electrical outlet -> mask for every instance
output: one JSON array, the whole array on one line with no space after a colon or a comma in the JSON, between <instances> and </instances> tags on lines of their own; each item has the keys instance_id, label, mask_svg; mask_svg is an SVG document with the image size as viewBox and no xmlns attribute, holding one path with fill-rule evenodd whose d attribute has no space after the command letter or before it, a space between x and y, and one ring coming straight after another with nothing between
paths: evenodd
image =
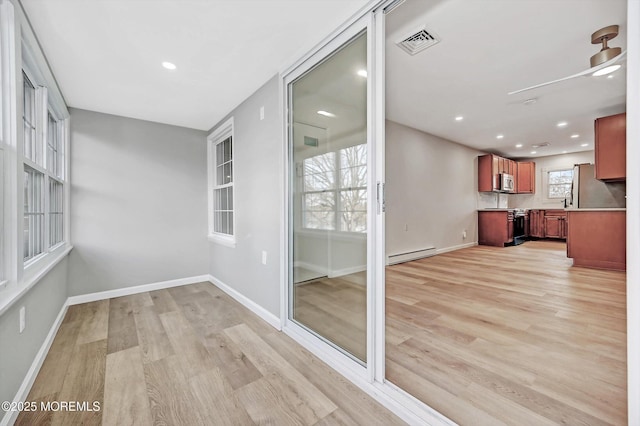
<instances>
[{"instance_id":1,"label":"electrical outlet","mask_svg":"<svg viewBox=\"0 0 640 426\"><path fill-rule=\"evenodd\" d=\"M264 120L264 106L261 106L260 109L260 120Z\"/></svg>"},{"instance_id":2,"label":"electrical outlet","mask_svg":"<svg viewBox=\"0 0 640 426\"><path fill-rule=\"evenodd\" d=\"M408 231L408 224L405 224L404 227L404 231Z\"/></svg>"},{"instance_id":3,"label":"electrical outlet","mask_svg":"<svg viewBox=\"0 0 640 426\"><path fill-rule=\"evenodd\" d=\"M267 251L262 251L262 264L265 265L267 264Z\"/></svg>"},{"instance_id":4,"label":"electrical outlet","mask_svg":"<svg viewBox=\"0 0 640 426\"><path fill-rule=\"evenodd\" d=\"M465 230L463 230L462 235L463 239L466 239L467 237L467 231Z\"/></svg>"},{"instance_id":5,"label":"electrical outlet","mask_svg":"<svg viewBox=\"0 0 640 426\"><path fill-rule=\"evenodd\" d=\"M21 334L24 330L26 325L26 309L24 306L20 308L19 315L19 331Z\"/></svg>"}]
</instances>

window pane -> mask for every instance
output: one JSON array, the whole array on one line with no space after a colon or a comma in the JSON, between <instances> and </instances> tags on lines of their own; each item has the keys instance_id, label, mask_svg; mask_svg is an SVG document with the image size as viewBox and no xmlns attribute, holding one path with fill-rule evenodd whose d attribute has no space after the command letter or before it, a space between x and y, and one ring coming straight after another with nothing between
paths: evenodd
<instances>
[{"instance_id":1,"label":"window pane","mask_svg":"<svg viewBox=\"0 0 640 426\"><path fill-rule=\"evenodd\" d=\"M227 191L228 197L228 208L229 210L233 210L234 206L233 205L233 187L228 187L228 193Z\"/></svg>"},{"instance_id":2,"label":"window pane","mask_svg":"<svg viewBox=\"0 0 640 426\"><path fill-rule=\"evenodd\" d=\"M231 142L231 138L228 138L221 144L225 146L224 147L223 162L228 162L232 160Z\"/></svg>"},{"instance_id":3,"label":"window pane","mask_svg":"<svg viewBox=\"0 0 640 426\"><path fill-rule=\"evenodd\" d=\"M348 232L366 232L366 226L367 194L365 189L358 190L345 190L340 192L340 204L341 208L340 217L340 230Z\"/></svg>"},{"instance_id":4,"label":"window pane","mask_svg":"<svg viewBox=\"0 0 640 426\"><path fill-rule=\"evenodd\" d=\"M222 167L224 167L223 178L221 184L226 184L231 182L232 180L232 163L227 163Z\"/></svg>"},{"instance_id":5,"label":"window pane","mask_svg":"<svg viewBox=\"0 0 640 426\"><path fill-rule=\"evenodd\" d=\"M63 185L53 179L49 179L49 186L49 245L53 246L63 241Z\"/></svg>"},{"instance_id":6,"label":"window pane","mask_svg":"<svg viewBox=\"0 0 640 426\"><path fill-rule=\"evenodd\" d=\"M224 163L223 158L223 147L222 143L216 145L215 163L217 167L218 166L222 165Z\"/></svg>"},{"instance_id":7,"label":"window pane","mask_svg":"<svg viewBox=\"0 0 640 426\"><path fill-rule=\"evenodd\" d=\"M335 213L332 211L307 211L302 214L304 214L304 219L305 227L310 229L329 230L335 230Z\"/></svg>"},{"instance_id":8,"label":"window pane","mask_svg":"<svg viewBox=\"0 0 640 426\"><path fill-rule=\"evenodd\" d=\"M42 253L44 244L44 212L42 200L43 198L43 184L44 178L43 174L25 165L24 170L24 227L23 231L24 243L24 260L28 260Z\"/></svg>"}]
</instances>

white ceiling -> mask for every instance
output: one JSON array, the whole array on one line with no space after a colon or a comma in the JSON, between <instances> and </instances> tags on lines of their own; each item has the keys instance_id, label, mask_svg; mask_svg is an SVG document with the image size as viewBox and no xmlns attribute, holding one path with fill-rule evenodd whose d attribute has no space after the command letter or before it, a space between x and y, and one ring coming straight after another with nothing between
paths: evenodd
<instances>
[{"instance_id":1,"label":"white ceiling","mask_svg":"<svg viewBox=\"0 0 640 426\"><path fill-rule=\"evenodd\" d=\"M589 67L589 58L600 48L590 43L591 32L608 25L620 24L621 34L609 44L626 48L626 0L407 0L387 15L386 114L392 120L474 148L514 157L533 157L593 149L593 119L625 110L625 67L613 74L613 78L583 77L508 97L507 92L579 72ZM207 130L285 66L300 57L365 4L365 0L61 0L21 0L69 106L147 120ZM442 41L412 57L396 46L395 42L423 25ZM161 68L161 61L171 61L179 67L174 72ZM550 146L532 150L531 145L549 142ZM535 97L537 103L527 106L522 101ZM564 128L555 127L560 120L570 123ZM458 114L465 117L460 123L453 120Z\"/></svg>"},{"instance_id":2,"label":"white ceiling","mask_svg":"<svg viewBox=\"0 0 640 426\"><path fill-rule=\"evenodd\" d=\"M270 78L309 50L366 4L366 0L56 0L21 0L25 10L47 57L68 106L204 130L208 130ZM177 64L176 71L169 71L160 66L164 60Z\"/></svg>"},{"instance_id":3,"label":"white ceiling","mask_svg":"<svg viewBox=\"0 0 640 426\"><path fill-rule=\"evenodd\" d=\"M386 86L387 118L392 120L480 150L496 152L511 157L534 157L593 149L593 119L626 110L626 77L624 67L613 74L613 78L583 77L511 96L507 92L576 73L589 67L589 58L599 50L599 45L590 44L591 34L602 27L615 24L620 25L620 35L608 44L626 49L626 0L408 0L387 15ZM412 57L394 43L423 25L442 40L438 43ZM550 146L536 149L534 155L532 145L547 142ZM536 104L527 106L522 103L529 98L537 98ZM559 121L567 121L568 125L562 129L555 126ZM465 119L457 123L453 117L462 115ZM497 134L504 134L503 140L496 139ZM578 139L569 138L573 134L580 134ZM523 144L522 149L514 148L517 143Z\"/></svg>"}]
</instances>

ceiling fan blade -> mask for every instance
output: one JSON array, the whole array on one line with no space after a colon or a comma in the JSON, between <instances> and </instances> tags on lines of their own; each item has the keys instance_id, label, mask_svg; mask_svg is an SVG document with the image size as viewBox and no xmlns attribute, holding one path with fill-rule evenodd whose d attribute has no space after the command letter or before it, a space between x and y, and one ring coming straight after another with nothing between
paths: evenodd
<instances>
[{"instance_id":1,"label":"ceiling fan blade","mask_svg":"<svg viewBox=\"0 0 640 426\"><path fill-rule=\"evenodd\" d=\"M558 79L542 83L521 89L514 91L508 93L508 95L518 94L519 93L538 88L553 84L560 82L578 77L592 74L599 70L607 67L613 65L622 59L626 54L626 49L614 58L608 61L596 66L572 75L568 76Z\"/></svg>"}]
</instances>

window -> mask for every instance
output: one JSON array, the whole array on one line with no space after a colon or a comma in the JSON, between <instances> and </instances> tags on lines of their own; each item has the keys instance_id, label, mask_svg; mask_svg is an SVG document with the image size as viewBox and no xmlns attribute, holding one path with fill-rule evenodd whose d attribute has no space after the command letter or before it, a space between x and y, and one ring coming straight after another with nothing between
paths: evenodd
<instances>
[{"instance_id":1,"label":"window","mask_svg":"<svg viewBox=\"0 0 640 426\"><path fill-rule=\"evenodd\" d=\"M57 119L50 104L46 109L48 90L44 87L35 87L27 71L23 71L23 126L24 130L23 147L23 259L25 267L35 259L64 242L64 193L64 135L62 121Z\"/></svg>"},{"instance_id":2,"label":"window","mask_svg":"<svg viewBox=\"0 0 640 426\"><path fill-rule=\"evenodd\" d=\"M548 191L547 196L551 199L558 199L565 198L570 193L573 179L573 169L561 170L549 171L547 181Z\"/></svg>"},{"instance_id":3,"label":"window","mask_svg":"<svg viewBox=\"0 0 640 426\"><path fill-rule=\"evenodd\" d=\"M234 163L233 154L233 119L230 119L208 137L209 185L209 235L215 241L235 244L234 233L234 176L233 167Z\"/></svg>"},{"instance_id":4,"label":"window","mask_svg":"<svg viewBox=\"0 0 640 426\"><path fill-rule=\"evenodd\" d=\"M366 232L367 191L366 186L366 144L361 144L308 158L303 160L302 169L303 186L302 203L302 219L303 227L308 229L331 230L337 230L345 232Z\"/></svg>"},{"instance_id":5,"label":"window","mask_svg":"<svg viewBox=\"0 0 640 426\"><path fill-rule=\"evenodd\" d=\"M23 151L26 158L36 163L41 163L42 151L37 141L36 132L36 90L27 75L23 71L23 122L24 132Z\"/></svg>"},{"instance_id":6,"label":"window","mask_svg":"<svg viewBox=\"0 0 640 426\"><path fill-rule=\"evenodd\" d=\"M26 165L24 167L24 240L23 244L24 252L24 261L26 262L37 256L43 252L44 242L44 221L43 184L43 174Z\"/></svg>"}]
</instances>

